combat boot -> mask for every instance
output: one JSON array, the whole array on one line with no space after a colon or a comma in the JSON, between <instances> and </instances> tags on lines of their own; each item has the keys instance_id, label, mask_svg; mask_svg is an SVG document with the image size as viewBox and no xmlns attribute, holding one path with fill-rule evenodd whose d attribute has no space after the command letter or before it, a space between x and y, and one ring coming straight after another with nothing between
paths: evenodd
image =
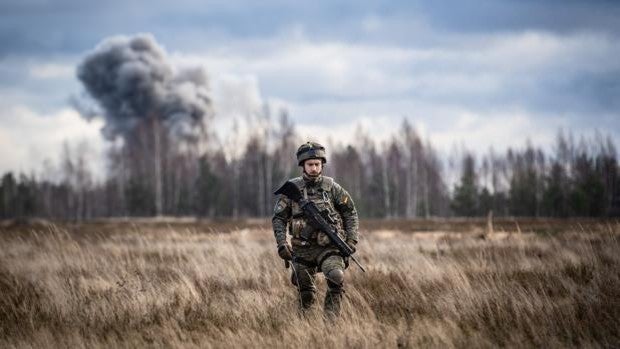
<instances>
[{"instance_id":1,"label":"combat boot","mask_svg":"<svg viewBox=\"0 0 620 349\"><path fill-rule=\"evenodd\" d=\"M301 309L300 310L304 311L310 309L315 302L316 297L315 296L315 292L313 291L301 291L299 297L300 295L300 305Z\"/></svg>"},{"instance_id":2,"label":"combat boot","mask_svg":"<svg viewBox=\"0 0 620 349\"><path fill-rule=\"evenodd\" d=\"M324 308L324 312L327 318L334 320L340 316L341 305L344 291L341 287L333 288L330 287L327 291L325 297Z\"/></svg>"}]
</instances>

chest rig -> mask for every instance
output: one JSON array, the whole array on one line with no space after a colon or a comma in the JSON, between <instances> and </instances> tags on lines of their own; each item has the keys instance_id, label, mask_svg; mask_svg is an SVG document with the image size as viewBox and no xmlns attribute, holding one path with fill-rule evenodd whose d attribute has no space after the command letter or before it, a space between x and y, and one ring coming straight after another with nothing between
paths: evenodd
<instances>
[{"instance_id":1,"label":"chest rig","mask_svg":"<svg viewBox=\"0 0 620 349\"><path fill-rule=\"evenodd\" d=\"M323 176L320 184L316 185L306 185L306 182L301 177L295 178L292 182L299 187L304 199L314 202L317 207L328 220L332 222L338 231L342 231L342 220L334 205L334 198L332 198L331 191L334 182L332 178ZM299 245L304 246L317 244L322 246L329 244L329 240L325 238L324 233L317 231L311 226L307 222L300 207L297 203L292 202L292 218L289 232L293 238L291 242L295 245Z\"/></svg>"}]
</instances>

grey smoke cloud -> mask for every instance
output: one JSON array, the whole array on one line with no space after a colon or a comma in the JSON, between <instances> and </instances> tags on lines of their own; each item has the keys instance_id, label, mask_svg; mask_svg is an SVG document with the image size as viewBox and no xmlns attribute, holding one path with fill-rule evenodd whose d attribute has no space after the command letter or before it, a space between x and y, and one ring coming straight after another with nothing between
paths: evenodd
<instances>
[{"instance_id":1,"label":"grey smoke cloud","mask_svg":"<svg viewBox=\"0 0 620 349\"><path fill-rule=\"evenodd\" d=\"M107 139L113 139L118 136L124 136L143 120L149 118L157 118L177 133L190 134L202 128L204 119L212 115L207 75L203 68L193 68L177 70L169 63L166 53L150 34L141 34L133 37L117 37L106 39L84 58L77 68L77 75L88 93L96 102L105 121L103 133ZM83 117L92 117L93 112L84 112Z\"/></svg>"}]
</instances>

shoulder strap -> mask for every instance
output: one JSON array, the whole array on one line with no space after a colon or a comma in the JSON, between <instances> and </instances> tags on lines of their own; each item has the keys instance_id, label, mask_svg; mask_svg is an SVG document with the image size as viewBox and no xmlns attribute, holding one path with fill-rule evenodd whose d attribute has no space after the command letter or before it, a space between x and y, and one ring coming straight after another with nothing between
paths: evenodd
<instances>
[{"instance_id":1,"label":"shoulder strap","mask_svg":"<svg viewBox=\"0 0 620 349\"><path fill-rule=\"evenodd\" d=\"M296 185L300 190L304 190L302 189L305 188L305 182L302 177L296 177L289 180Z\"/></svg>"},{"instance_id":2,"label":"shoulder strap","mask_svg":"<svg viewBox=\"0 0 620 349\"><path fill-rule=\"evenodd\" d=\"M324 191L329 192L330 192L333 186L334 182L333 178L325 176L323 176L321 187Z\"/></svg>"},{"instance_id":3,"label":"shoulder strap","mask_svg":"<svg viewBox=\"0 0 620 349\"><path fill-rule=\"evenodd\" d=\"M296 177L289 180L296 185L303 194L305 199L307 199L307 194L305 182L303 178L304 177L298 176L300 177Z\"/></svg>"}]
</instances>

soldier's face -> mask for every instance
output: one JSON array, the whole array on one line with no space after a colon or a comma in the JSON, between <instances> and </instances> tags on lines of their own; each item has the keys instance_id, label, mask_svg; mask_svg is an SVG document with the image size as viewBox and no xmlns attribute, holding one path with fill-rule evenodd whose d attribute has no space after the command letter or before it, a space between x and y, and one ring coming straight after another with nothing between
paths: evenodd
<instances>
[{"instance_id":1,"label":"soldier's face","mask_svg":"<svg viewBox=\"0 0 620 349\"><path fill-rule=\"evenodd\" d=\"M304 162L304 172L308 175L312 177L316 177L317 176L321 173L322 169L322 161L319 159L309 159Z\"/></svg>"}]
</instances>

